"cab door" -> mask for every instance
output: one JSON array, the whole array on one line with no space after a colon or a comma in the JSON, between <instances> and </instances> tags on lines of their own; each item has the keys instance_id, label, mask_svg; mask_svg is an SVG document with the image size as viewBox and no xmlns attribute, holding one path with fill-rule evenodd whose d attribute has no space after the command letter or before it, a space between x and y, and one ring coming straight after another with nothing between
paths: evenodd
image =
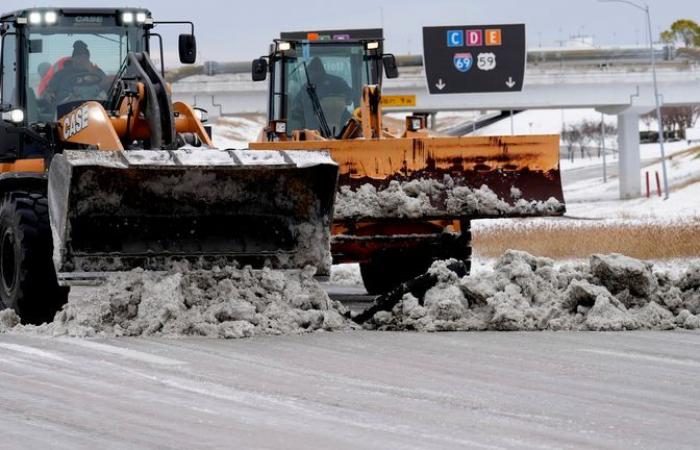
<instances>
[{"instance_id":1,"label":"cab door","mask_svg":"<svg viewBox=\"0 0 700 450\"><path fill-rule=\"evenodd\" d=\"M17 33L5 31L2 36L0 55L0 109L3 112L8 112L13 109L22 109L19 101L18 62ZM9 161L14 161L20 153L21 135L15 132L13 132L17 125L4 120L0 120L0 162Z\"/></svg>"}]
</instances>

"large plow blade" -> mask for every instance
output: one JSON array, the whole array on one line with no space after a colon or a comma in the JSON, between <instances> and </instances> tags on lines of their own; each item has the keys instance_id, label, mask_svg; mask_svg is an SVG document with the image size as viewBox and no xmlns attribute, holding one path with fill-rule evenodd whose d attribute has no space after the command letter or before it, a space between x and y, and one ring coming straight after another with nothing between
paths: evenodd
<instances>
[{"instance_id":1,"label":"large plow blade","mask_svg":"<svg viewBox=\"0 0 700 450\"><path fill-rule=\"evenodd\" d=\"M497 137L461 137L391 138L374 140L314 141L299 143L279 143L253 144L250 148L290 148L294 145L309 150L328 150L340 167L339 189L335 209L335 221L350 223L360 220L382 221L409 220L471 219L511 217L552 216L562 215L565 211L559 167L559 137L554 135Z\"/></svg>"},{"instance_id":2,"label":"large plow blade","mask_svg":"<svg viewBox=\"0 0 700 450\"><path fill-rule=\"evenodd\" d=\"M338 168L326 153L182 149L173 151L67 151L54 157L49 171L49 203L54 246L54 262L60 282L68 284L104 277L106 272L125 271L140 268L147 270L166 270L183 260L193 268L209 269L215 266L236 264L283 269L298 269L308 265L317 266L319 274L327 274L330 266L329 240Z\"/></svg>"}]
</instances>

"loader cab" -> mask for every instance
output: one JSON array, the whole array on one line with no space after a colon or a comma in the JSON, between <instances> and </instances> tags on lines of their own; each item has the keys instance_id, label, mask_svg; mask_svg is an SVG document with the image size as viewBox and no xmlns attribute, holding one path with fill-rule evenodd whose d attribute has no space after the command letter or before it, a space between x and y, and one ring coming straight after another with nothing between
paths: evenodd
<instances>
[{"instance_id":1,"label":"loader cab","mask_svg":"<svg viewBox=\"0 0 700 450\"><path fill-rule=\"evenodd\" d=\"M30 138L21 139L15 129L13 133L7 133L8 127L31 128L51 123L80 103L90 100L100 101L106 104L115 80L126 62L128 53L149 52L153 46L159 56L163 72L163 57L162 38L151 30L159 23L175 23L191 25L191 22L155 22L148 10L135 8L33 8L0 15L0 36L2 44L2 54L0 58L0 109L3 119L0 123L0 160L41 154L45 145L33 145ZM196 49L193 33L180 36L180 54L189 62L193 62Z\"/></svg>"},{"instance_id":2,"label":"loader cab","mask_svg":"<svg viewBox=\"0 0 700 450\"><path fill-rule=\"evenodd\" d=\"M380 85L384 74L391 78L397 76L394 56L383 54L383 40L380 36L355 39L345 35L310 33L303 37L282 35L281 39L275 40L269 56L255 60L252 69L253 81L262 81L269 77L268 121L276 127L268 127L270 141L283 132L288 138L297 130L319 130L324 138L339 138L348 121L354 116L361 103L363 87L367 85Z\"/></svg>"}]
</instances>

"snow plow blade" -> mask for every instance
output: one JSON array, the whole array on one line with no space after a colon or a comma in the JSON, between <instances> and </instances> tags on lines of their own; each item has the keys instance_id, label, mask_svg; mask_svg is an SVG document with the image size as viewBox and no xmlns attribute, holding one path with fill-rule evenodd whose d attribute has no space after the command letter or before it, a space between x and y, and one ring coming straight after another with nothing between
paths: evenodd
<instances>
[{"instance_id":1,"label":"snow plow blade","mask_svg":"<svg viewBox=\"0 0 700 450\"><path fill-rule=\"evenodd\" d=\"M335 208L335 223L352 223L359 220L382 221L410 220L475 219L512 217L557 216L565 213L559 163L559 135L529 135L524 136L472 137L422 137L335 141L280 142L251 145L251 148L291 148L311 150L327 150L340 167L339 188Z\"/></svg>"},{"instance_id":2,"label":"snow plow blade","mask_svg":"<svg viewBox=\"0 0 700 450\"><path fill-rule=\"evenodd\" d=\"M128 271L137 268L156 271L167 270L186 260L190 268L208 270L214 267L239 264L280 269L301 269L308 265L315 266L319 275L328 274L331 262L329 242L338 167L326 153L184 149L171 151L150 150L110 151L66 151L53 157L49 173L49 205L54 247L54 264L61 284L79 284L104 278L108 272Z\"/></svg>"}]
</instances>

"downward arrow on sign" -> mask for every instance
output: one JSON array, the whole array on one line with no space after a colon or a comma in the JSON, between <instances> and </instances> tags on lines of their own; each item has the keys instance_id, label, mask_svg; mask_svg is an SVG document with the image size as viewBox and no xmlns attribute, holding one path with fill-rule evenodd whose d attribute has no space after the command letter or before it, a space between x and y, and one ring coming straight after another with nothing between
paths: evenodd
<instances>
[{"instance_id":1,"label":"downward arrow on sign","mask_svg":"<svg viewBox=\"0 0 700 450\"><path fill-rule=\"evenodd\" d=\"M446 84L444 83L442 78L441 78L437 81L439 82L435 85L438 90L443 90L446 86Z\"/></svg>"},{"instance_id":2,"label":"downward arrow on sign","mask_svg":"<svg viewBox=\"0 0 700 450\"><path fill-rule=\"evenodd\" d=\"M505 83L508 88L512 89L516 84L516 82L512 79L512 75Z\"/></svg>"}]
</instances>

